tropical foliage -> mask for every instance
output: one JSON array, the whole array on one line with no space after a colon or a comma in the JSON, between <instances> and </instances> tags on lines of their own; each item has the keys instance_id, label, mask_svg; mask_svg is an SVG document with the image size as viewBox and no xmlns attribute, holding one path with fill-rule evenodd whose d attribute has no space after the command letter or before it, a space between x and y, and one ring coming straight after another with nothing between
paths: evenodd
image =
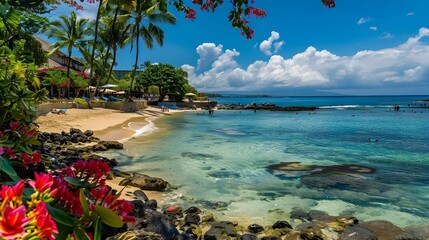
<instances>
[{"instance_id":1,"label":"tropical foliage","mask_svg":"<svg viewBox=\"0 0 429 240\"><path fill-rule=\"evenodd\" d=\"M154 86L158 87L159 97L159 101L162 101L167 94L171 99L173 99L180 101L183 97L187 90L186 85L187 87L188 83L186 76L181 68L175 68L174 66L167 64L153 64L145 68L144 72L141 72L137 80L137 86L145 90L145 92L149 92L149 87Z\"/></svg>"},{"instance_id":2,"label":"tropical foliage","mask_svg":"<svg viewBox=\"0 0 429 240\"><path fill-rule=\"evenodd\" d=\"M89 19L77 19L75 12L68 16L63 16L50 24L41 14L48 12L60 2L66 2L81 11L82 7L76 1L62 0L0 0L0 190L0 239L102 239L102 226L117 228L136 219L129 215L134 205L118 198L120 193L114 194L111 188L105 184L110 167L102 160L76 161L71 166L58 170L50 169L51 160L44 152L39 134L36 130L32 121L36 114L36 106L47 99L48 92L42 85L56 86L59 93L61 87L73 84L83 88L87 83L83 76L71 71L69 61L66 75L63 70L45 71L46 77L42 83L37 76L37 68L47 60L40 45L34 41L32 35L42 29L46 29L50 36L58 40L54 49L66 48L70 60L74 49L81 51L93 78L93 72L97 73L97 87L102 80L109 81L118 50L127 44L133 44L137 51L133 72L129 80L121 82L132 90L138 62L139 39L143 39L146 47L151 48L155 42L162 45L165 32L157 25L162 23L175 24L175 17L167 11L170 4L185 13L187 19L195 19L196 11L179 0L99 0L94 32L89 26ZM143 65L145 69L137 78L137 87L144 88L146 92L159 93L161 101L166 94L178 100L187 92L197 92L187 81L186 72L167 64L152 65L147 62ZM264 17L266 12L253 6L253 1L243 0L232 0L229 21L249 39L254 33L247 23L250 16ZM192 4L196 5L203 11L214 11L224 0L193 0ZM335 7L334 0L322 0L323 4L329 7ZM94 37L92 43L88 37L91 33Z\"/></svg>"}]
</instances>

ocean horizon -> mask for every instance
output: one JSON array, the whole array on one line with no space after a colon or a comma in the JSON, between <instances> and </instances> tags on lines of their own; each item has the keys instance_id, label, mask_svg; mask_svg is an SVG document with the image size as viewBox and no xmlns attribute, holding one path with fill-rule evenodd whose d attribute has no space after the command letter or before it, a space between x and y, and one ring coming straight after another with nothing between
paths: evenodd
<instances>
[{"instance_id":1,"label":"ocean horizon","mask_svg":"<svg viewBox=\"0 0 429 240\"><path fill-rule=\"evenodd\" d=\"M165 200L159 204L166 206L174 204L186 206L196 205L213 210L223 219L230 220L248 219L258 223L266 223L281 219L290 220L292 210L323 211L331 215L352 215L363 221L374 220L387 220L401 227L429 223L429 174L427 170L429 166L429 109L422 100L427 100L429 96L324 96L317 97L211 98L221 104L234 104L271 103L281 106L316 106L319 110L308 112L288 112L217 110L211 115L203 111L193 111L166 116L149 123L130 123L130 127L140 134L125 142L125 152L115 151L108 154L118 160L120 170L140 172L165 179L174 186L174 191L165 194ZM399 111L394 111L395 104L400 107Z\"/></svg>"}]
</instances>

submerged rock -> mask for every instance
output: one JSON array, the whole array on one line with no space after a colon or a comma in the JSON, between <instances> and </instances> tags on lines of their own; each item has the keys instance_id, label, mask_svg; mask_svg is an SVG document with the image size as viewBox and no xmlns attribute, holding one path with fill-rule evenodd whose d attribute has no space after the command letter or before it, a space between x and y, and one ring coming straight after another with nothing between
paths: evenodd
<instances>
[{"instance_id":1,"label":"submerged rock","mask_svg":"<svg viewBox=\"0 0 429 240\"><path fill-rule=\"evenodd\" d=\"M209 154L198 153L190 152L184 152L180 155L183 157L186 157L197 160L221 160L222 158L222 156Z\"/></svg>"},{"instance_id":2,"label":"submerged rock","mask_svg":"<svg viewBox=\"0 0 429 240\"><path fill-rule=\"evenodd\" d=\"M375 220L377 221L373 221L363 222L358 225L359 226L365 228L372 231L375 234L379 240L394 240L396 236L399 236L405 233L402 229L394 225L390 222L381 220Z\"/></svg>"},{"instance_id":3,"label":"submerged rock","mask_svg":"<svg viewBox=\"0 0 429 240\"><path fill-rule=\"evenodd\" d=\"M378 239L374 233L372 231L362 227L355 225L357 226L349 226L345 228L344 232L340 235L340 239L349 240L378 240Z\"/></svg>"},{"instance_id":4,"label":"submerged rock","mask_svg":"<svg viewBox=\"0 0 429 240\"><path fill-rule=\"evenodd\" d=\"M301 165L301 163L299 162L283 162L281 163L275 164L267 166L267 168L271 170L286 171L311 171L315 169L316 167L312 165Z\"/></svg>"}]
</instances>

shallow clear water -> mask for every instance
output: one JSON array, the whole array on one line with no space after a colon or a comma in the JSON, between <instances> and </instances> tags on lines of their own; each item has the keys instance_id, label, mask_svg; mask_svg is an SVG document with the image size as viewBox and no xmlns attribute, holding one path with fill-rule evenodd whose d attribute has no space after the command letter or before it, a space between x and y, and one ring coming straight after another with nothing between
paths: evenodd
<instances>
[{"instance_id":1,"label":"shallow clear water","mask_svg":"<svg viewBox=\"0 0 429 240\"><path fill-rule=\"evenodd\" d=\"M125 171L139 171L149 175L162 177L178 187L177 191L187 199L169 199L186 205L199 204L210 206L216 202L225 209L223 219L239 220L245 218L258 222L271 222L277 218L287 219L291 210L298 207L307 210L322 210L334 215L351 214L362 220L385 219L393 222L400 226L429 223L429 108L408 108L408 103L425 97L307 98L250 99L224 99L220 101L241 103L262 102L274 102L279 105L312 106L335 106L308 112L216 111L213 115L192 112L164 117L155 123L157 130L126 142L126 151L112 153ZM281 162L298 162L325 166L343 164L356 164L378 169L375 174L352 174L351 185L324 186L324 179L310 180L310 184L302 180L309 173L270 171L265 167ZM401 111L397 112L388 110L396 103L401 104ZM317 180L321 183L313 184Z\"/></svg>"}]
</instances>

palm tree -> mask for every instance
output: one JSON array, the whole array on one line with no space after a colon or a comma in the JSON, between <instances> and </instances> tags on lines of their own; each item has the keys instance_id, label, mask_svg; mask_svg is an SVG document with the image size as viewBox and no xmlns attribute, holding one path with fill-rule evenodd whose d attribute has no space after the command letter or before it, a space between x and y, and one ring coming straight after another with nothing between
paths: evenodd
<instances>
[{"instance_id":1,"label":"palm tree","mask_svg":"<svg viewBox=\"0 0 429 240\"><path fill-rule=\"evenodd\" d=\"M60 16L58 20L51 22L51 26L47 36L56 38L60 40L53 45L54 49L49 53L51 54L55 52L59 49L63 47L67 48L68 55L67 72L67 79L70 75L70 71L71 57L73 48L77 48L79 51L83 52L83 47L87 44L88 40L87 38L90 33L91 35L91 29L87 27L88 19L77 19L76 14L73 10L69 17L65 15Z\"/></svg>"},{"instance_id":2,"label":"palm tree","mask_svg":"<svg viewBox=\"0 0 429 240\"><path fill-rule=\"evenodd\" d=\"M135 41L136 53L135 61L132 73L131 74L131 81L130 86L127 97L129 97L132 89L138 65L139 45L139 41L141 37L148 49L152 49L154 39L159 45L163 46L164 32L162 29L155 25L155 23L162 23L175 24L176 20L175 16L163 9L163 6L159 6L157 1L137 0L132 0L136 3L134 10L130 16L133 22L131 26L132 37ZM143 20L147 20L147 25L143 25Z\"/></svg>"}]
</instances>

